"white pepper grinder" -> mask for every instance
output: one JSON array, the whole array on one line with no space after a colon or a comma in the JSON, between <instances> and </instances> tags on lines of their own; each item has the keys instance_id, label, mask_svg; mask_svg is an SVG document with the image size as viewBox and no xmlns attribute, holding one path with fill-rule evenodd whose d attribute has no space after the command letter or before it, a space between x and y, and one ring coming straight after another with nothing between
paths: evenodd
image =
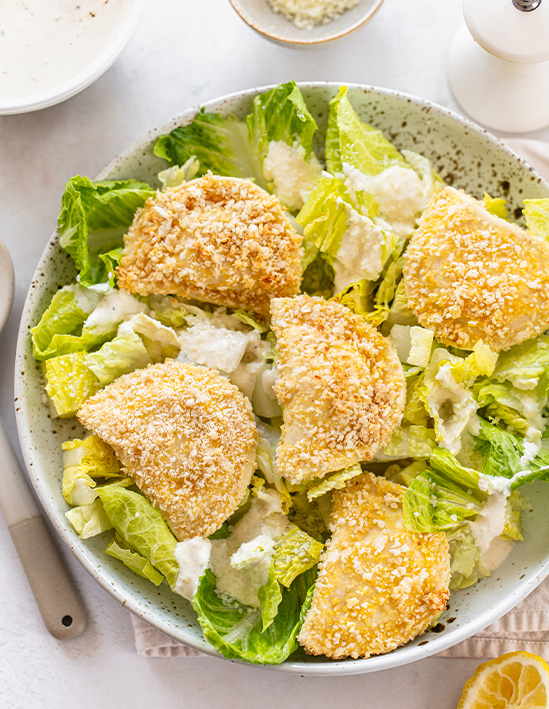
<instances>
[{"instance_id":1,"label":"white pepper grinder","mask_svg":"<svg viewBox=\"0 0 549 709\"><path fill-rule=\"evenodd\" d=\"M539 130L549 125L549 0L463 0L463 11L466 25L457 34L450 48L448 76L451 90L458 105L474 120L491 129L509 133L523 133Z\"/></svg>"}]
</instances>

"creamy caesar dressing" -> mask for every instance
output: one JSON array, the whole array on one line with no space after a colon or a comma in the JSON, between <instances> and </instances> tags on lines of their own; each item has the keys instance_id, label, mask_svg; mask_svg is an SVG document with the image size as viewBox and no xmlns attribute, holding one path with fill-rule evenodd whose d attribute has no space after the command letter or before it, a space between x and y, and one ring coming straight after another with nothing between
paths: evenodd
<instances>
[{"instance_id":1,"label":"creamy caesar dressing","mask_svg":"<svg viewBox=\"0 0 549 709\"><path fill-rule=\"evenodd\" d=\"M65 83L81 73L98 55L117 31L127 12L129 0L30 0L22 1L1 3L0 24L0 101L35 95Z\"/></svg>"},{"instance_id":2,"label":"creamy caesar dressing","mask_svg":"<svg viewBox=\"0 0 549 709\"><path fill-rule=\"evenodd\" d=\"M217 593L236 599L245 605L260 608L258 595L259 588L266 583L268 579L270 562L275 544L281 537L288 521L282 510L280 493L271 489L264 491L260 489L252 501L250 509L235 525L229 537L222 540L211 540L210 566L217 579Z\"/></svg>"},{"instance_id":3,"label":"creamy caesar dressing","mask_svg":"<svg viewBox=\"0 0 549 709\"><path fill-rule=\"evenodd\" d=\"M179 567L179 571L175 586L175 591L185 598L191 601L197 587L198 582L208 565L211 551L211 541L208 539L203 539L199 537L194 538L178 543L175 550L175 557Z\"/></svg>"},{"instance_id":4,"label":"creamy caesar dressing","mask_svg":"<svg viewBox=\"0 0 549 709\"><path fill-rule=\"evenodd\" d=\"M85 313L89 315L99 304L104 295L83 287L78 284L71 285L63 287L62 290L72 292L79 308Z\"/></svg>"},{"instance_id":5,"label":"creamy caesar dressing","mask_svg":"<svg viewBox=\"0 0 549 709\"><path fill-rule=\"evenodd\" d=\"M508 494L500 492L495 492L489 496L482 510L473 521L469 523L470 528L483 561L483 556L488 550L493 540L501 535L504 529Z\"/></svg>"},{"instance_id":6,"label":"creamy caesar dressing","mask_svg":"<svg viewBox=\"0 0 549 709\"><path fill-rule=\"evenodd\" d=\"M504 562L514 547L514 541L509 539L503 539L499 537L495 537L491 542L486 552L481 557L481 563L488 571L493 572Z\"/></svg>"},{"instance_id":7,"label":"creamy caesar dressing","mask_svg":"<svg viewBox=\"0 0 549 709\"><path fill-rule=\"evenodd\" d=\"M108 295L103 298L87 319L84 326L87 330L99 329L103 329L116 323L122 322L128 319L133 315L140 313L145 313L149 310L147 306L139 301L132 295L126 291L113 289Z\"/></svg>"},{"instance_id":8,"label":"creamy caesar dressing","mask_svg":"<svg viewBox=\"0 0 549 709\"><path fill-rule=\"evenodd\" d=\"M366 175L359 170L346 163L342 163L346 186L356 192L363 191L373 195L378 206L379 214L394 230L403 236L409 236L415 228L418 216L426 209L434 192L433 186L420 178L414 170L397 165L392 166L375 176Z\"/></svg>"},{"instance_id":9,"label":"creamy caesar dressing","mask_svg":"<svg viewBox=\"0 0 549 709\"><path fill-rule=\"evenodd\" d=\"M298 144L291 146L282 141L270 141L268 152L263 163L263 174L266 180L273 183L275 193L279 199L289 210L294 212L301 209L308 195L313 189L322 172L320 164L314 153L308 161L304 148Z\"/></svg>"},{"instance_id":10,"label":"creamy caesar dressing","mask_svg":"<svg viewBox=\"0 0 549 709\"><path fill-rule=\"evenodd\" d=\"M350 206L346 204L347 216L347 228L343 235L342 240L333 264L335 276L334 282L336 294L351 284L364 279L374 281L380 276L383 267L382 258L382 249L385 239L384 230L367 217L360 214Z\"/></svg>"},{"instance_id":11,"label":"creamy caesar dressing","mask_svg":"<svg viewBox=\"0 0 549 709\"><path fill-rule=\"evenodd\" d=\"M248 346L249 338L247 334L239 331L230 330L225 327L216 327L210 318L190 316L187 321L192 324L185 330L181 331L179 339L183 356L182 361L190 361L198 364L216 369L228 374L235 371L240 363Z\"/></svg>"}]
</instances>

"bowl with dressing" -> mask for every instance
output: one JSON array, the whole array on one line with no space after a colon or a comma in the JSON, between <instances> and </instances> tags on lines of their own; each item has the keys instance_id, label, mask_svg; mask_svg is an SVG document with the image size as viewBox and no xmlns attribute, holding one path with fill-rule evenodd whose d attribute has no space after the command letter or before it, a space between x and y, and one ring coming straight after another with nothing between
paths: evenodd
<instances>
[{"instance_id":1,"label":"bowl with dressing","mask_svg":"<svg viewBox=\"0 0 549 709\"><path fill-rule=\"evenodd\" d=\"M3 69L0 75L0 115L24 113L52 106L69 98L86 88L104 73L116 60L137 28L147 4L147 0L50 0L46 3L39 0L15 1L4 6L0 22L0 65Z\"/></svg>"}]
</instances>

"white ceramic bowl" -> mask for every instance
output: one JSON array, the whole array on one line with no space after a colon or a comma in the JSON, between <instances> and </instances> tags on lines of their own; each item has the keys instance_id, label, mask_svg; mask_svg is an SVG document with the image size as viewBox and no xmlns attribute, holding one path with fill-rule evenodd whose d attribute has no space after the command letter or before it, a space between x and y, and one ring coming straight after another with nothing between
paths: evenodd
<instances>
[{"instance_id":1,"label":"white ceramic bowl","mask_svg":"<svg viewBox=\"0 0 549 709\"><path fill-rule=\"evenodd\" d=\"M19 335L15 375L16 410L20 439L30 479L45 510L59 534L77 558L102 587L144 620L171 636L197 649L213 655L218 655L204 640L191 605L164 585L157 589L105 554L106 535L81 541L63 515L68 507L61 495L62 462L61 442L81 434L82 430L75 420L51 420L43 400L43 387L38 363L32 359L29 328L36 324L57 288L74 280L76 272L71 258L59 246L54 232L38 267L26 301ZM442 179L481 198L485 189L493 196L506 196L512 215L524 197L549 197L549 186L519 158L494 137L453 113L417 98L378 88L349 85L350 99L362 119L381 129L400 149L407 148L427 155ZM533 505L533 512L524 515L524 542L518 543L509 558L492 576L471 588L451 594L449 605L435 631L431 631L389 654L360 660L334 661L307 656L300 650L288 661L273 669L301 674L338 675L370 672L394 667L432 655L461 641L495 621L534 589L549 572L549 484L537 483L526 490ZM138 178L157 185L156 174L166 163L153 155L153 143L158 136L190 121L199 110L196 106L148 134L120 155L99 174L100 179ZM306 101L322 130L326 127L327 103L340 87L334 83L301 84ZM244 116L250 109L253 97L266 89L255 89L222 98L206 105L207 110Z\"/></svg>"},{"instance_id":2,"label":"white ceramic bowl","mask_svg":"<svg viewBox=\"0 0 549 709\"><path fill-rule=\"evenodd\" d=\"M137 28L147 6L148 0L128 0L127 5L117 23L117 29L95 57L83 70L71 78L47 90L26 96L0 99L0 115L9 115L29 112L52 106L73 96L89 86L110 68L119 56Z\"/></svg>"},{"instance_id":3,"label":"white ceramic bowl","mask_svg":"<svg viewBox=\"0 0 549 709\"><path fill-rule=\"evenodd\" d=\"M383 0L360 0L355 7L346 11L340 16L334 20L309 30L298 29L295 25L280 14L274 12L266 0L230 0L233 7L242 19L253 29L268 39L279 44L300 48L311 47L341 39L364 25L375 14L382 4Z\"/></svg>"}]
</instances>

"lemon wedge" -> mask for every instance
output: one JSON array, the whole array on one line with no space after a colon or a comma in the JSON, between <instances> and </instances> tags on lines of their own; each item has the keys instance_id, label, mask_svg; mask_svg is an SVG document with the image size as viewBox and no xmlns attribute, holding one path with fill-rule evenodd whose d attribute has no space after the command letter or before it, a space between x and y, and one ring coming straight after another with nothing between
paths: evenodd
<instances>
[{"instance_id":1,"label":"lemon wedge","mask_svg":"<svg viewBox=\"0 0 549 709\"><path fill-rule=\"evenodd\" d=\"M465 685L458 709L547 709L549 696L549 666L540 656L524 651L508 653L480 665L473 676Z\"/></svg>"}]
</instances>

